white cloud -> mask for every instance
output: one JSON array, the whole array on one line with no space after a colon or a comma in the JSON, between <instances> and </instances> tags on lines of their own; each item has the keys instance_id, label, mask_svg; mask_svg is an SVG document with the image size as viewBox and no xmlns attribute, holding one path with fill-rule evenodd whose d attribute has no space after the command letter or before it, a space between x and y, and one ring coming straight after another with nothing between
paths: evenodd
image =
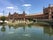
<instances>
[{"instance_id":1,"label":"white cloud","mask_svg":"<svg viewBox=\"0 0 53 40\"><path fill-rule=\"evenodd\" d=\"M1 12L0 10L0 16L4 15L3 14L3 9L5 11L4 14L7 15L10 11L12 13L17 12L21 12L18 10L20 10L18 6L16 5L15 5L9 1L5 0L0 0L0 5L4 5L0 7ZM21 0L21 1L22 1L23 0Z\"/></svg>"},{"instance_id":2,"label":"white cloud","mask_svg":"<svg viewBox=\"0 0 53 40\"><path fill-rule=\"evenodd\" d=\"M16 6L9 6L5 8L8 9L14 9L15 10L19 8Z\"/></svg>"},{"instance_id":3,"label":"white cloud","mask_svg":"<svg viewBox=\"0 0 53 40\"><path fill-rule=\"evenodd\" d=\"M15 6L10 6L5 8L7 9L5 10L6 12L4 13L9 13L9 11L12 15L14 12L20 13L20 11L19 7Z\"/></svg>"},{"instance_id":4,"label":"white cloud","mask_svg":"<svg viewBox=\"0 0 53 40\"><path fill-rule=\"evenodd\" d=\"M30 4L24 4L22 6L28 7L33 5Z\"/></svg>"},{"instance_id":5,"label":"white cloud","mask_svg":"<svg viewBox=\"0 0 53 40\"><path fill-rule=\"evenodd\" d=\"M14 9L14 7L5 7L8 9Z\"/></svg>"},{"instance_id":6,"label":"white cloud","mask_svg":"<svg viewBox=\"0 0 53 40\"><path fill-rule=\"evenodd\" d=\"M29 13L30 10L32 5L30 4L25 4L21 5L24 6L24 9L28 15L30 12Z\"/></svg>"}]
</instances>

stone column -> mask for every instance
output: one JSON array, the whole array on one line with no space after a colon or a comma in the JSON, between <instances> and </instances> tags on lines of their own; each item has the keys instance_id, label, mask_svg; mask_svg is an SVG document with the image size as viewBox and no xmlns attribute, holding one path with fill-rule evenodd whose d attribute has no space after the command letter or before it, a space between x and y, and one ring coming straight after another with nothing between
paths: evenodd
<instances>
[{"instance_id":1,"label":"stone column","mask_svg":"<svg viewBox=\"0 0 53 40\"><path fill-rule=\"evenodd\" d=\"M24 17L24 21L25 23L25 19Z\"/></svg>"}]
</instances>

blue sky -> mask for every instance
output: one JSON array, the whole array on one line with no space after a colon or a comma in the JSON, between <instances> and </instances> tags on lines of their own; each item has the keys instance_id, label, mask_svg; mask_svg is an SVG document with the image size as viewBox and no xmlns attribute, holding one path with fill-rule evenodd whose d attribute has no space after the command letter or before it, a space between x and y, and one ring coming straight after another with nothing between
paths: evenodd
<instances>
[{"instance_id":1,"label":"blue sky","mask_svg":"<svg viewBox=\"0 0 53 40\"><path fill-rule=\"evenodd\" d=\"M35 14L43 11L43 7L47 7L49 4L53 4L53 0L0 0L0 15L3 15L3 13L3 9L5 14L4 15L6 15L10 12L11 12L11 14L14 12L22 13L24 11L28 14Z\"/></svg>"}]
</instances>

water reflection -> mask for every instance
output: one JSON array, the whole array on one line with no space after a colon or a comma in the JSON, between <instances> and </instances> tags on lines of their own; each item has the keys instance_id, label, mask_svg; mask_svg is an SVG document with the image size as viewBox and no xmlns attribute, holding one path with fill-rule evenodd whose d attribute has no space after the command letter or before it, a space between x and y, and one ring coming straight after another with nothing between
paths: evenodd
<instances>
[{"instance_id":1,"label":"water reflection","mask_svg":"<svg viewBox=\"0 0 53 40\"><path fill-rule=\"evenodd\" d=\"M50 37L50 40L53 40L53 26L35 26L30 24L29 25L11 26L9 24L7 27L6 25L2 25L2 27L0 28L2 32L0 32L0 38L4 38L5 37L7 40L9 39L9 40L12 40L13 39L13 40L16 39L17 40L21 39L21 40L24 40L25 39L26 40L27 39L27 40L49 40ZM48 38L48 39L45 39L45 38ZM2 35L4 35L2 36ZM3 37L3 36L5 36ZM2 34L3 33L3 34ZM2 34L2 35L1 34Z\"/></svg>"},{"instance_id":2,"label":"water reflection","mask_svg":"<svg viewBox=\"0 0 53 40\"><path fill-rule=\"evenodd\" d=\"M25 31L25 26L21 26L23 27L23 31Z\"/></svg>"},{"instance_id":3,"label":"water reflection","mask_svg":"<svg viewBox=\"0 0 53 40\"><path fill-rule=\"evenodd\" d=\"M2 25L1 31L4 32L6 31L5 25Z\"/></svg>"},{"instance_id":4,"label":"water reflection","mask_svg":"<svg viewBox=\"0 0 53 40\"><path fill-rule=\"evenodd\" d=\"M9 25L8 25L9 29L13 26Z\"/></svg>"},{"instance_id":5,"label":"water reflection","mask_svg":"<svg viewBox=\"0 0 53 40\"><path fill-rule=\"evenodd\" d=\"M31 28L33 26L30 24L27 26Z\"/></svg>"},{"instance_id":6,"label":"water reflection","mask_svg":"<svg viewBox=\"0 0 53 40\"><path fill-rule=\"evenodd\" d=\"M53 35L53 26L43 26L44 30L44 33L46 33L50 35ZM14 29L16 29L20 27L24 28L23 29L24 32L26 29L26 27L31 28L33 26L29 24L30 25L25 26L27 25L17 26L13 26L8 25L9 30L10 30L12 26ZM4 32L6 31L6 29L5 25L2 25L1 31Z\"/></svg>"},{"instance_id":7,"label":"water reflection","mask_svg":"<svg viewBox=\"0 0 53 40\"><path fill-rule=\"evenodd\" d=\"M50 36L53 35L53 26L47 26L49 27L44 27L44 33L46 33L50 35Z\"/></svg>"}]
</instances>

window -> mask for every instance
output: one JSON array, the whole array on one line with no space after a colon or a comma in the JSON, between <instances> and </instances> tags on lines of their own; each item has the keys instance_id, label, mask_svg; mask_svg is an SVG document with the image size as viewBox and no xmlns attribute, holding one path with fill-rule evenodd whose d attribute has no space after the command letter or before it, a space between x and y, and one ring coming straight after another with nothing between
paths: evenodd
<instances>
[{"instance_id":1,"label":"window","mask_svg":"<svg viewBox=\"0 0 53 40\"><path fill-rule=\"evenodd\" d=\"M52 17L53 19L53 16Z\"/></svg>"},{"instance_id":2,"label":"window","mask_svg":"<svg viewBox=\"0 0 53 40\"><path fill-rule=\"evenodd\" d=\"M44 13L47 14L49 13Z\"/></svg>"},{"instance_id":3,"label":"window","mask_svg":"<svg viewBox=\"0 0 53 40\"><path fill-rule=\"evenodd\" d=\"M53 15L53 12L52 13Z\"/></svg>"}]
</instances>

